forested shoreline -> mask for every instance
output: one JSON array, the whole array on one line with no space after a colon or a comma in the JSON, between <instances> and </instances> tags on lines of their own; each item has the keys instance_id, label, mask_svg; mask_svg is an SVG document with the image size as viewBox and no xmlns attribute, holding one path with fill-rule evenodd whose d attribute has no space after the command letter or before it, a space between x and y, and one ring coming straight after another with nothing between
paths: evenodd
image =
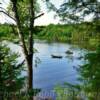
<instances>
[{"instance_id":1,"label":"forested shoreline","mask_svg":"<svg viewBox=\"0 0 100 100\"><path fill-rule=\"evenodd\" d=\"M76 44L84 44L84 43L88 44L92 47L96 47L100 41L99 27L100 21L98 22L94 21L96 22L86 22L74 24L56 24L58 25L51 24L47 26L35 26L34 37L34 39L48 40L46 41L50 42L62 42ZM16 26L11 25L7 24L1 24L0 27L0 37L3 39L5 39L15 42L18 42L20 40L14 40L16 41L13 40L13 36L15 39L17 39L18 35L17 36L17 31ZM23 28L25 29L24 33L26 38L27 38L28 28Z\"/></svg>"},{"instance_id":2,"label":"forested shoreline","mask_svg":"<svg viewBox=\"0 0 100 100\"><path fill-rule=\"evenodd\" d=\"M55 84L52 82L57 82L61 85L57 85L57 87L52 87L53 91L55 91L56 96L56 100L100 100L100 0L65 0L58 6L58 0L18 0L8 0L0 0L0 23L5 23L0 25L0 100L33 100L35 96L43 100L54 100L50 94L50 97L42 96L39 96L43 88L45 91L45 84L50 85ZM48 15L49 11L56 13L53 15L55 18L53 24L49 24L53 22L51 22L46 26L42 23L43 26L35 26L35 21L43 16ZM9 41L13 44L20 47L21 49L15 47L12 49L18 49L17 53L10 51L9 42L8 41L6 46L3 42L4 40ZM35 43L35 39L42 40L47 42L43 44L42 43L38 44ZM23 55L24 59L20 63L16 60ZM65 24L55 24L55 19L58 18L58 23L67 23ZM74 84L75 78L79 81L79 84ZM36 87L34 89L33 81L37 81ZM27 75L24 77L22 74L23 71L26 71ZM36 72L35 77L36 75L36 80L34 79L33 74L34 70ZM76 77L72 74L70 78L68 79L69 74L73 73L74 72ZM54 80L52 76L50 79L51 74L56 76ZM43 64L42 67L38 67L37 64ZM70 80L73 80L73 82L69 83ZM22 54L18 54L20 50ZM40 55L36 56L37 52ZM36 46L37 44L37 48L33 48ZM37 59L33 59L34 56ZM24 70L26 66L27 70ZM39 81L39 77L42 77ZM56 79L62 79L57 81ZM44 9L41 10L42 6ZM78 48L75 47L77 44ZM48 21L50 19L47 19L47 23ZM82 53L83 55L79 55ZM45 16L48 18L50 17ZM37 86L40 85L40 87Z\"/></svg>"}]
</instances>

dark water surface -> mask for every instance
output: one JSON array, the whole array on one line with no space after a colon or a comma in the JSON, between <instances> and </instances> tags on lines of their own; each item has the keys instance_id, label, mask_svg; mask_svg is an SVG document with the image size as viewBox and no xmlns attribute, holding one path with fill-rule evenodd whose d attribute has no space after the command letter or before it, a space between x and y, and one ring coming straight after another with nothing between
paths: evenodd
<instances>
[{"instance_id":1,"label":"dark water surface","mask_svg":"<svg viewBox=\"0 0 100 100\"><path fill-rule=\"evenodd\" d=\"M38 66L33 68L33 87L36 88L41 88L43 90L48 90L53 89L56 85L61 84L65 83L63 82L68 82L72 84L74 84L78 83L77 76L78 78L78 74L75 68L76 67L84 63L84 60L82 59L78 59L78 57L83 56L86 51L82 49L81 49L77 46L65 43L49 43L38 41L40 42L35 42L34 46L38 51L38 53L35 53L33 60L35 66L36 59L38 56L41 61L38 65L36 65ZM58 58L55 59L51 57L52 54L64 56L63 57L62 59L56 59ZM73 52L73 54L69 55L65 53L68 49L69 50Z\"/></svg>"}]
</instances>

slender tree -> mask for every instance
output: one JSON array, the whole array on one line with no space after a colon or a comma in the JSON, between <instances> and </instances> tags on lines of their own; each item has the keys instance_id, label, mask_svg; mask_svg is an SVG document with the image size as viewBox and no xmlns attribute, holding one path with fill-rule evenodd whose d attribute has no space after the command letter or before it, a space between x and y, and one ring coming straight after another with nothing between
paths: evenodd
<instances>
[{"instance_id":1,"label":"slender tree","mask_svg":"<svg viewBox=\"0 0 100 100\"><path fill-rule=\"evenodd\" d=\"M32 90L33 86L33 47L34 41L33 41L34 25L34 20L39 17L43 15L43 13L37 16L35 15L36 1L37 0L27 0L29 1L25 0L10 0L11 2L11 8L10 12L6 12L6 10L2 8L0 11L1 12L5 14L9 17L13 19L16 23L18 34L21 45L25 58L28 69L28 89L29 91ZM28 43L25 42L25 36L24 31L25 33L24 29L26 28L27 25L28 29ZM11 11L12 15L10 13Z\"/></svg>"}]
</instances>

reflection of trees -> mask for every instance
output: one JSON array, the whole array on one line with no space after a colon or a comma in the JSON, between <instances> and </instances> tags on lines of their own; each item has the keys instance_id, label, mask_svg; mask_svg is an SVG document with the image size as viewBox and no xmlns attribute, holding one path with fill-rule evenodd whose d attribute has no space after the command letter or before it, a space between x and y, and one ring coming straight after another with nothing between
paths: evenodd
<instances>
[{"instance_id":1,"label":"reflection of trees","mask_svg":"<svg viewBox=\"0 0 100 100\"><path fill-rule=\"evenodd\" d=\"M97 52L91 53L86 54L85 59L87 60L85 64L81 66L80 65L79 72L81 76L80 79L83 83L82 88L88 96L90 98L92 98L88 100L99 100L100 96L99 93L100 95L100 47L99 45L96 51Z\"/></svg>"},{"instance_id":2,"label":"reflection of trees","mask_svg":"<svg viewBox=\"0 0 100 100\"><path fill-rule=\"evenodd\" d=\"M40 65L41 61L39 57L36 57L35 60L35 65L33 66L37 67L38 65L39 63Z\"/></svg>"},{"instance_id":3,"label":"reflection of trees","mask_svg":"<svg viewBox=\"0 0 100 100\"><path fill-rule=\"evenodd\" d=\"M35 67L39 66L37 65L41 63L41 62L40 58L36 56L37 57L33 57L34 61L33 59L33 64ZM34 48L34 50L33 48L34 53L38 53L38 50Z\"/></svg>"},{"instance_id":4,"label":"reflection of trees","mask_svg":"<svg viewBox=\"0 0 100 100\"><path fill-rule=\"evenodd\" d=\"M68 58L69 61L73 62L74 58L74 56L72 55L67 55L66 58Z\"/></svg>"}]
</instances>

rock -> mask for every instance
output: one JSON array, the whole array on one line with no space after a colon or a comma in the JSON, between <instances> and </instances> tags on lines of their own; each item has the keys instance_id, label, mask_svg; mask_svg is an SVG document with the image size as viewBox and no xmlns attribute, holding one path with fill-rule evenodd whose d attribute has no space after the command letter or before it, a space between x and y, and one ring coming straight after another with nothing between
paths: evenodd
<instances>
[{"instance_id":1,"label":"rock","mask_svg":"<svg viewBox=\"0 0 100 100\"><path fill-rule=\"evenodd\" d=\"M69 50L68 50L64 53L69 54L73 54L73 52Z\"/></svg>"}]
</instances>

